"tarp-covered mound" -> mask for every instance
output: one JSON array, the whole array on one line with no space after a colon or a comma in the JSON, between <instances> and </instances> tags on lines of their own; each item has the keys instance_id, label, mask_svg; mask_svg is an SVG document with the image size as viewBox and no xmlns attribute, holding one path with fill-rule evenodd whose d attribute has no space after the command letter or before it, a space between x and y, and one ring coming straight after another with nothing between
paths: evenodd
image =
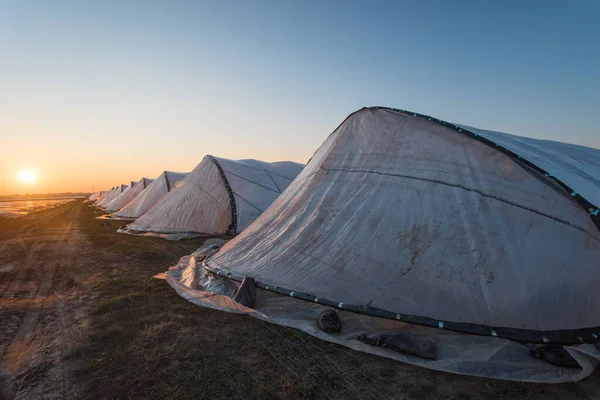
<instances>
[{"instance_id":1,"label":"tarp-covered mound","mask_svg":"<svg viewBox=\"0 0 600 400\"><path fill-rule=\"evenodd\" d=\"M86 200L86 202L90 202L94 201L100 196L100 192L94 192L96 193L92 193Z\"/></svg>"},{"instance_id":2,"label":"tarp-covered mound","mask_svg":"<svg viewBox=\"0 0 600 400\"><path fill-rule=\"evenodd\" d=\"M97 206L101 208L102 208L113 200L125 191L129 186L124 184L121 184L113 189L102 198L98 200L95 204Z\"/></svg>"},{"instance_id":3,"label":"tarp-covered mound","mask_svg":"<svg viewBox=\"0 0 600 400\"><path fill-rule=\"evenodd\" d=\"M131 182L130 186L121 194L105 206L106 210L114 212L119 210L138 197L151 184L153 180L148 178L143 178L137 182Z\"/></svg>"},{"instance_id":4,"label":"tarp-covered mound","mask_svg":"<svg viewBox=\"0 0 600 400\"><path fill-rule=\"evenodd\" d=\"M303 171L259 219L200 266L196 257L184 259L167 279L185 297L205 306L252 314L284 325L293 326L331 341L439 370L523 381L556 382L576 380L589 375L597 363L600 353L593 344L600 334L600 291L596 290L600 277L600 237L596 207L577 194L585 192L590 199L599 194L600 150L518 137L486 131L484 139L466 129L421 115L384 108L366 108L351 115L326 140ZM379 329L389 329L432 339L437 349L434 361L356 343L355 337ZM557 367L530 355L529 348L516 342L565 345L582 368ZM259 288L256 310L249 310L231 301L231 288L245 278L254 278ZM343 328L341 334L326 334L316 328L316 312L325 308L339 309ZM540 168L521 156L523 149L534 151L544 162ZM511 147L493 143L496 137L512 137ZM208 271L226 277L219 285L206 277Z\"/></svg>"},{"instance_id":5,"label":"tarp-covered mound","mask_svg":"<svg viewBox=\"0 0 600 400\"><path fill-rule=\"evenodd\" d=\"M258 217L280 194L302 170L302 165L287 161L270 163L256 160L232 160L210 156L206 156L200 164L182 180L179 185L165 196L145 214L133 222L122 232L131 233L145 233L156 234L169 239L176 239L204 234L212 235L229 233L234 234L244 229Z\"/></svg>"},{"instance_id":6,"label":"tarp-covered mound","mask_svg":"<svg viewBox=\"0 0 600 400\"><path fill-rule=\"evenodd\" d=\"M170 191L175 188L176 184L184 178L188 174L168 171L164 171L161 175L154 180L142 193L122 208L117 212L113 214L113 218L130 219L137 219L145 213Z\"/></svg>"},{"instance_id":7,"label":"tarp-covered mound","mask_svg":"<svg viewBox=\"0 0 600 400\"><path fill-rule=\"evenodd\" d=\"M107 197L110 196L112 196L115 191L116 191L118 187L112 187L111 189L100 194L94 201L95 205L97 205Z\"/></svg>"}]
</instances>

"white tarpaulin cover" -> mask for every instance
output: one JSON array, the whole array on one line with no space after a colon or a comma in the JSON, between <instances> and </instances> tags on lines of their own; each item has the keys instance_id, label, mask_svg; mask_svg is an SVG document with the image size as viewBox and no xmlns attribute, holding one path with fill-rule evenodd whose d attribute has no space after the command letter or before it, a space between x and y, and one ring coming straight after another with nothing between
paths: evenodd
<instances>
[{"instance_id":1,"label":"white tarpaulin cover","mask_svg":"<svg viewBox=\"0 0 600 400\"><path fill-rule=\"evenodd\" d=\"M96 193L92 193L86 200L88 202L94 201L100 196L101 192L94 192Z\"/></svg>"},{"instance_id":2,"label":"white tarpaulin cover","mask_svg":"<svg viewBox=\"0 0 600 400\"><path fill-rule=\"evenodd\" d=\"M100 201L102 199L113 190L115 189L113 188L110 189L112 190L102 191L98 192L95 198L89 201L93 203Z\"/></svg>"},{"instance_id":3,"label":"white tarpaulin cover","mask_svg":"<svg viewBox=\"0 0 600 400\"><path fill-rule=\"evenodd\" d=\"M105 196L101 199L96 202L95 205L102 208L113 200L126 190L128 187L128 185L122 184L113 189Z\"/></svg>"},{"instance_id":4,"label":"white tarpaulin cover","mask_svg":"<svg viewBox=\"0 0 600 400\"><path fill-rule=\"evenodd\" d=\"M119 210L135 199L151 184L153 180L148 178L143 178L137 182L131 182L131 185L117 197L110 202L105 207L108 211L112 211L114 212Z\"/></svg>"},{"instance_id":5,"label":"white tarpaulin cover","mask_svg":"<svg viewBox=\"0 0 600 400\"><path fill-rule=\"evenodd\" d=\"M352 114L325 141L302 172L283 193L251 226L206 260L206 268L237 280L248 276L272 290L275 286L292 297L310 298L315 304L260 290L255 310L241 310L274 322L296 327L316 336L362 350L436 369L459 373L525 381L558 382L577 380L590 374L600 357L600 351L592 344L567 347L582 369L558 367L532 357L526 346L500 337L533 337L536 343L576 339L566 330L576 330L584 342L591 342L600 331L600 291L596 290L600 277L600 232L588 211L552 179L540 174L508 154L437 122L382 108L368 108ZM552 150L563 155L556 163L542 141L521 141L509 135L485 131L487 138L511 138L512 152L524 154L518 143L539 147L536 153L546 163L543 168L556 174L567 169L564 183L594 200L593 179L587 187L582 179L569 180L569 176L600 176L600 150L579 147L552 142ZM228 297L235 282L206 273L193 254L168 274L168 281L185 297L200 304L239 313L241 306ZM433 338L437 349L436 360L426 360L348 340L360 332L394 329ZM367 313L374 310L384 315L443 329L429 328L341 311L343 331L339 334L326 334L316 328L316 314L327 302L336 308ZM473 332L484 336L450 333L445 329Z\"/></svg>"},{"instance_id":6,"label":"white tarpaulin cover","mask_svg":"<svg viewBox=\"0 0 600 400\"><path fill-rule=\"evenodd\" d=\"M153 206L164 196L170 191L176 187L177 183L183 179L188 174L168 171L165 171L158 177L142 192L133 200L123 207L117 212L113 214L113 218L132 219L138 218L148 211Z\"/></svg>"},{"instance_id":7,"label":"white tarpaulin cover","mask_svg":"<svg viewBox=\"0 0 600 400\"><path fill-rule=\"evenodd\" d=\"M206 156L200 164L182 180L179 185L165 196L145 214L129 225L123 232L130 233L146 233L155 234L172 239L208 234L212 235L238 232L243 230L259 216L280 194L302 170L302 165L287 161L270 163L256 160L232 160L210 156Z\"/></svg>"}]
</instances>

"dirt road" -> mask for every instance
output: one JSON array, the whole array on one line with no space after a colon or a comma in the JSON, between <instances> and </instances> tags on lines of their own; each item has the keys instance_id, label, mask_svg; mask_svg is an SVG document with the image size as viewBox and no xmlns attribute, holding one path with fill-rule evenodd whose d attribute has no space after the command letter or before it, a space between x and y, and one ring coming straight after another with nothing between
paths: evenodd
<instances>
[{"instance_id":1,"label":"dirt road","mask_svg":"<svg viewBox=\"0 0 600 400\"><path fill-rule=\"evenodd\" d=\"M65 398L71 391L71 363L67 360L61 363L61 357L69 353L83 337L86 320L86 296L85 285L91 274L82 268L87 242L78 229L77 219L80 207L74 203L48 212L29 220L23 221L22 225L3 233L0 247L0 325L6 328L0 336L1 372L5 397L26 398Z\"/></svg>"}]
</instances>

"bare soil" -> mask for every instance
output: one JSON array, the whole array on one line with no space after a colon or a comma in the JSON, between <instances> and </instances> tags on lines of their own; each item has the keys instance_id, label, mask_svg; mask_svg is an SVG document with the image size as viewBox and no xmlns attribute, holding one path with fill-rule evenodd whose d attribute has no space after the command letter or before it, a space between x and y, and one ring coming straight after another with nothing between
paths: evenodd
<instances>
[{"instance_id":1,"label":"bare soil","mask_svg":"<svg viewBox=\"0 0 600 400\"><path fill-rule=\"evenodd\" d=\"M100 212L79 201L15 220L0 220L0 399L75 398L94 399L149 398L219 398L294 399L298 398L365 399L385 398L416 399L596 399L600 390L600 372L578 383L558 385L527 384L461 376L432 371L373 356L321 341L296 330L270 324L247 317L201 308L182 299L163 281L151 278L201 245L202 239L176 242L117 234L119 222L94 219Z\"/></svg>"}]
</instances>

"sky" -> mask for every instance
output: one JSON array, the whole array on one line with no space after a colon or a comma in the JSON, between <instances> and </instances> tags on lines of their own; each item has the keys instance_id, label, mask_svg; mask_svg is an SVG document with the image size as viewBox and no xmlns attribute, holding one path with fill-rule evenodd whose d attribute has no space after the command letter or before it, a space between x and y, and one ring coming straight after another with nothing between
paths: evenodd
<instances>
[{"instance_id":1,"label":"sky","mask_svg":"<svg viewBox=\"0 0 600 400\"><path fill-rule=\"evenodd\" d=\"M600 99L600 2L595 0L565 1L310 1L232 1L120 0L116 1L0 0L0 194L101 190L144 177L154 178L164 170L185 172L193 169L206 154L235 159L290 160L304 163L347 115L362 107L377 105L401 108L476 127L600 148L600 133L597 122ZM25 169L37 173L37 182L27 184L17 179Z\"/></svg>"}]
</instances>

